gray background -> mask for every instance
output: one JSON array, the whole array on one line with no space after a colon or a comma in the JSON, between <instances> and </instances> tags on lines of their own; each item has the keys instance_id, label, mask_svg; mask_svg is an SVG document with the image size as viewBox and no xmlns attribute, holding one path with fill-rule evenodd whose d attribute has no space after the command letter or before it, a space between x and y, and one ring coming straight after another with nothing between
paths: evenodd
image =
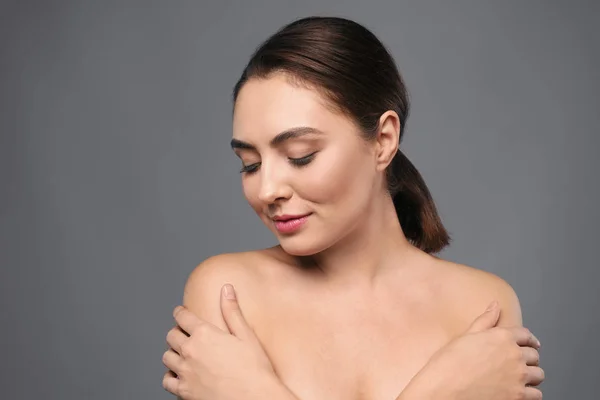
<instances>
[{"instance_id":1,"label":"gray background","mask_svg":"<svg viewBox=\"0 0 600 400\"><path fill-rule=\"evenodd\" d=\"M599 2L590 1L412 1L367 2L307 1L200 2L168 1L136 2L3 1L0 5L0 282L2 353L0 381L2 399L171 399L161 386L166 333L172 326L171 310L181 302L183 286L191 269L209 255L273 245L274 239L246 204L237 173L240 164L227 146L231 135L230 91L253 49L276 29L295 18L316 14L350 17L372 29L392 50L412 94L413 107L406 131L405 151L425 177L454 241L444 257L494 272L513 285L521 299L525 322L542 340L542 362L548 377L543 386L546 399L593 399L598 378L599 276L597 257L600 195L598 150L600 117Z\"/></svg>"}]
</instances>

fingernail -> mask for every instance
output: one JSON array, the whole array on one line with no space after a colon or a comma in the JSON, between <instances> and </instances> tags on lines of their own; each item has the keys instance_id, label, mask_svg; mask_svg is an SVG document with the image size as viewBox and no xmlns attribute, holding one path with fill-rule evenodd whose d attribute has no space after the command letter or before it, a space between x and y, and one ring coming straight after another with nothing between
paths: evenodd
<instances>
[{"instance_id":1,"label":"fingernail","mask_svg":"<svg viewBox=\"0 0 600 400\"><path fill-rule=\"evenodd\" d=\"M487 311L491 311L493 310L497 307L498 303L497 301L493 301L488 307L486 310L487 313Z\"/></svg>"},{"instance_id":2,"label":"fingernail","mask_svg":"<svg viewBox=\"0 0 600 400\"><path fill-rule=\"evenodd\" d=\"M174 310L173 313L173 315L175 318L178 313L182 308L181 306L177 306Z\"/></svg>"},{"instance_id":3,"label":"fingernail","mask_svg":"<svg viewBox=\"0 0 600 400\"><path fill-rule=\"evenodd\" d=\"M225 298L232 300L236 300L235 291L232 285L230 284L226 284L223 289Z\"/></svg>"}]
</instances>

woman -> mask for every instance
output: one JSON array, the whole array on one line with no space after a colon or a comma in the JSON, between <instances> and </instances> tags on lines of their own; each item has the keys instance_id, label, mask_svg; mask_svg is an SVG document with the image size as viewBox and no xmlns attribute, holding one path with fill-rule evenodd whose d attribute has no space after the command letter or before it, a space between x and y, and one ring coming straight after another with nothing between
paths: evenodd
<instances>
[{"instance_id":1,"label":"woman","mask_svg":"<svg viewBox=\"0 0 600 400\"><path fill-rule=\"evenodd\" d=\"M380 41L363 26L342 18L311 17L295 21L274 34L255 52L234 89L233 138L230 144L242 163L242 185L247 201L280 242L278 246L258 251L214 256L201 264L191 273L184 291L184 310L175 314L178 325L166 335L170 348L162 359L169 369L162 383L167 390L183 398L216 400L240 398L323 400L338 399L541 399L537 385L545 379L539 365L538 340L522 326L520 305L512 287L495 275L433 256L450 242L424 181L399 148L409 111L408 94L393 60Z\"/></svg>"}]
</instances>

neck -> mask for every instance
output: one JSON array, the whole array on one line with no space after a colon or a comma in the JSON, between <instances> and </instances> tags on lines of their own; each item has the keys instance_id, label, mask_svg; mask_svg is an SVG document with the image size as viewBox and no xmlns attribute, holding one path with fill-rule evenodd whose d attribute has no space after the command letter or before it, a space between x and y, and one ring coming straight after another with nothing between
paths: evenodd
<instances>
[{"instance_id":1,"label":"neck","mask_svg":"<svg viewBox=\"0 0 600 400\"><path fill-rule=\"evenodd\" d=\"M349 234L334 245L326 250L310 257L306 261L314 266L327 282L335 285L340 284L346 287L364 288L373 286L377 278L381 276L389 268L396 268L416 250L408 241L404 235L393 204L391 197L386 196L379 202L373 205L367 217L356 226Z\"/></svg>"}]
</instances>

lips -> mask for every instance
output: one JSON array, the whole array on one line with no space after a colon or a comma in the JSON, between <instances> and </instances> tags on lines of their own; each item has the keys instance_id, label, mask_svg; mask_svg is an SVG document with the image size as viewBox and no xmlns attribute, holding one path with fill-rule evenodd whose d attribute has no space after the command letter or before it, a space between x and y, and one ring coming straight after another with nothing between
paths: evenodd
<instances>
[{"instance_id":1,"label":"lips","mask_svg":"<svg viewBox=\"0 0 600 400\"><path fill-rule=\"evenodd\" d=\"M273 220L277 221L281 221L283 222L295 219L299 219L303 217L310 215L308 214L297 215L293 215L283 214L285 215L281 215L273 217Z\"/></svg>"},{"instance_id":2,"label":"lips","mask_svg":"<svg viewBox=\"0 0 600 400\"><path fill-rule=\"evenodd\" d=\"M274 217L273 219L275 227L280 233L289 234L298 231L307 221L311 214L302 215L283 215Z\"/></svg>"}]
</instances>

